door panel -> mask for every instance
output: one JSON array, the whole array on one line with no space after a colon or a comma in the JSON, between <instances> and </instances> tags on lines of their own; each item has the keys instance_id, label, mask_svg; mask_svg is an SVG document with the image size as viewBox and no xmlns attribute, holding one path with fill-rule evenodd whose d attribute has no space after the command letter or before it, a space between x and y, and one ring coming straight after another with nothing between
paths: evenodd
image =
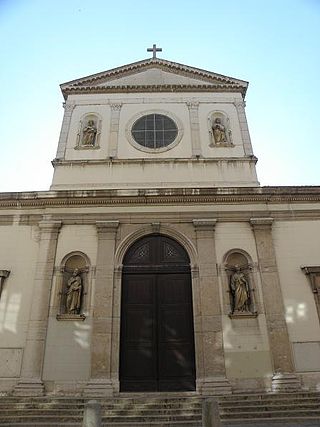
<instances>
[{"instance_id":1,"label":"door panel","mask_svg":"<svg viewBox=\"0 0 320 427\"><path fill-rule=\"evenodd\" d=\"M161 236L148 236L129 249L125 259L122 285L120 363L120 391L179 391L195 389L195 367L191 275L186 252L178 243L167 237ZM153 263L149 264L151 258Z\"/></svg>"},{"instance_id":2,"label":"door panel","mask_svg":"<svg viewBox=\"0 0 320 427\"><path fill-rule=\"evenodd\" d=\"M121 391L141 391L139 390L153 391L157 385L156 330L156 322L155 309L156 305L155 292L155 275L128 275L123 277L122 300L121 333L120 374Z\"/></svg>"}]
</instances>

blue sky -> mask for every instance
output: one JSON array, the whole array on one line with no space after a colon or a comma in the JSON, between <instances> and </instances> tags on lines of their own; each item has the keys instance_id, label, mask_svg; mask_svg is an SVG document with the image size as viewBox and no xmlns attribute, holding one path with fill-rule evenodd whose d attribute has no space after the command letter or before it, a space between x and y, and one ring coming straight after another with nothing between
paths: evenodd
<instances>
[{"instance_id":1,"label":"blue sky","mask_svg":"<svg viewBox=\"0 0 320 427\"><path fill-rule=\"evenodd\" d=\"M259 159L257 169L261 185L320 185L319 163L320 159L320 93L318 80L320 73L320 0L231 0L227 1L200 0L196 2L184 0L153 2L148 1L64 0L0 0L1 65L0 70L1 93L0 100L0 139L2 158L0 172L0 191L48 190L53 172L50 162L55 156L63 113L62 104L63 98L59 87L61 83L149 57L145 49L155 43L164 49L159 57L242 79L250 82L247 94L247 116L255 154Z\"/></svg>"}]
</instances>

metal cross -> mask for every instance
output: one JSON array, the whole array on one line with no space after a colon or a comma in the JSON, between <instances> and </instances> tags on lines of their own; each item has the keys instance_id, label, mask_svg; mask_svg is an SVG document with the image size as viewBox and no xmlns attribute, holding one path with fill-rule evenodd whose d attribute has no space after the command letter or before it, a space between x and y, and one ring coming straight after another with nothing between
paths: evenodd
<instances>
[{"instance_id":1,"label":"metal cross","mask_svg":"<svg viewBox=\"0 0 320 427\"><path fill-rule=\"evenodd\" d=\"M155 43L154 45L153 43L153 47L151 48L147 48L147 52L153 52L153 58L156 58L156 52L162 52L162 48L157 48Z\"/></svg>"}]
</instances>

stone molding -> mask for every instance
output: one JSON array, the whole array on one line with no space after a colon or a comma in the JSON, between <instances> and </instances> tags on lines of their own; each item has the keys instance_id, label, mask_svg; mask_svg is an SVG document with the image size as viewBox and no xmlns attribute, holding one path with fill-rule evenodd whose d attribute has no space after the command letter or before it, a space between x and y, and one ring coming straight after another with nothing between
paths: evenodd
<instances>
[{"instance_id":1,"label":"stone molding","mask_svg":"<svg viewBox=\"0 0 320 427\"><path fill-rule=\"evenodd\" d=\"M96 221L96 226L98 234L99 233L113 232L114 234L117 230L119 225L119 221Z\"/></svg>"},{"instance_id":2,"label":"stone molding","mask_svg":"<svg viewBox=\"0 0 320 427\"><path fill-rule=\"evenodd\" d=\"M214 232L217 221L216 219L195 219L192 221L196 231L205 231L210 230Z\"/></svg>"},{"instance_id":3,"label":"stone molding","mask_svg":"<svg viewBox=\"0 0 320 427\"><path fill-rule=\"evenodd\" d=\"M78 314L80 315L74 314L57 314L56 317L57 320L60 321L84 321L86 318L87 317L83 314Z\"/></svg>"},{"instance_id":4,"label":"stone molding","mask_svg":"<svg viewBox=\"0 0 320 427\"><path fill-rule=\"evenodd\" d=\"M218 203L229 204L264 203L273 204L294 202L299 203L311 202L312 203L320 203L320 187L305 188L301 187L297 192L297 187L231 187L227 188L163 188L132 190L117 190L113 189L107 190L65 190L41 192L0 193L0 208L41 208L57 206L63 206L67 207L74 206L101 206L124 205L171 204L184 205L188 203L195 204L214 204ZM297 212L297 219L300 213L304 217L319 217L319 209L315 211L309 208ZM278 217L292 219L292 210L278 211ZM257 227L256 218L252 218L252 224ZM241 216L246 220L251 220L245 215ZM305 216L308 211L310 216Z\"/></svg>"},{"instance_id":5,"label":"stone molding","mask_svg":"<svg viewBox=\"0 0 320 427\"><path fill-rule=\"evenodd\" d=\"M0 300L1 298L2 290L3 288L4 280L9 276L10 272L9 270L0 270Z\"/></svg>"},{"instance_id":6,"label":"stone molding","mask_svg":"<svg viewBox=\"0 0 320 427\"><path fill-rule=\"evenodd\" d=\"M262 218L251 218L250 221L251 226L257 229L258 228L264 228L266 229L271 228L274 220L270 217L264 217L266 218L260 217Z\"/></svg>"},{"instance_id":7,"label":"stone molding","mask_svg":"<svg viewBox=\"0 0 320 427\"><path fill-rule=\"evenodd\" d=\"M98 165L109 165L110 163L124 165L130 164L159 163L167 163L175 165L179 163L200 163L200 162L204 164L209 163L235 163L239 164L244 163L257 163L257 159L255 156L245 157L217 157L211 158L203 158L199 159L187 158L134 158L112 159L112 161L108 159L91 159L90 161L81 159L77 160L65 160L58 158L52 160L53 167L60 166L69 166ZM166 111L156 110L160 114L164 113L168 115ZM155 112L155 110L150 110L145 113ZM131 130L130 126L127 126L127 131ZM140 117L137 114L136 118ZM172 113L170 117L173 117ZM135 122L132 120L132 124Z\"/></svg>"},{"instance_id":8,"label":"stone molding","mask_svg":"<svg viewBox=\"0 0 320 427\"><path fill-rule=\"evenodd\" d=\"M64 108L66 112L71 112L69 113L73 112L74 108L75 108L75 104L69 104L68 102L68 104L64 102L63 104L63 108Z\"/></svg>"},{"instance_id":9,"label":"stone molding","mask_svg":"<svg viewBox=\"0 0 320 427\"><path fill-rule=\"evenodd\" d=\"M10 273L10 271L8 270L0 270L0 278L3 279L8 277Z\"/></svg>"},{"instance_id":10,"label":"stone molding","mask_svg":"<svg viewBox=\"0 0 320 427\"><path fill-rule=\"evenodd\" d=\"M313 295L314 293L314 298L316 306L319 319L320 321L320 266L302 266L301 268L302 270L308 278Z\"/></svg>"},{"instance_id":11,"label":"stone molding","mask_svg":"<svg viewBox=\"0 0 320 427\"><path fill-rule=\"evenodd\" d=\"M189 110L192 109L193 109L197 110L199 107L200 102L193 101L190 101L186 102L186 104Z\"/></svg>"},{"instance_id":12,"label":"stone molding","mask_svg":"<svg viewBox=\"0 0 320 427\"><path fill-rule=\"evenodd\" d=\"M110 106L111 110L114 111L120 111L122 106L122 103L111 103Z\"/></svg>"},{"instance_id":13,"label":"stone molding","mask_svg":"<svg viewBox=\"0 0 320 427\"><path fill-rule=\"evenodd\" d=\"M186 65L158 58L149 58L144 60L129 64L65 83L60 86L65 99L71 93L98 92L102 94L105 90L111 92L124 92L133 91L140 92L161 90L162 91L199 91L204 90L227 91L240 92L244 99L248 85L248 82ZM164 71L204 81L205 85L147 85L141 86L137 85L125 86L121 85L107 88L98 85L106 81L134 74L151 68L158 68Z\"/></svg>"},{"instance_id":14,"label":"stone molding","mask_svg":"<svg viewBox=\"0 0 320 427\"><path fill-rule=\"evenodd\" d=\"M103 87L98 86L76 87L71 87L64 90L64 95L68 96L78 94L84 94L119 93L139 93L143 92L147 93L152 92L170 93L174 92L178 93L183 92L216 92L214 93L226 92L243 93L243 89L240 85L232 84L225 85L221 84L209 84L205 85L137 85L127 85Z\"/></svg>"}]
</instances>

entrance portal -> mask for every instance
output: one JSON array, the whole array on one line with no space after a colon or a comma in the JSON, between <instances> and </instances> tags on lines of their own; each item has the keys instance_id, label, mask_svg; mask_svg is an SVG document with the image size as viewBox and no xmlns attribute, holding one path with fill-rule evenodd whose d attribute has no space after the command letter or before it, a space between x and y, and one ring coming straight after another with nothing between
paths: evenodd
<instances>
[{"instance_id":1,"label":"entrance portal","mask_svg":"<svg viewBox=\"0 0 320 427\"><path fill-rule=\"evenodd\" d=\"M192 298L190 263L188 255L182 246L169 237L157 235L150 235L139 240L130 247L124 259L122 287L121 316L120 371L120 391L180 391L195 390L195 363Z\"/></svg>"}]
</instances>

